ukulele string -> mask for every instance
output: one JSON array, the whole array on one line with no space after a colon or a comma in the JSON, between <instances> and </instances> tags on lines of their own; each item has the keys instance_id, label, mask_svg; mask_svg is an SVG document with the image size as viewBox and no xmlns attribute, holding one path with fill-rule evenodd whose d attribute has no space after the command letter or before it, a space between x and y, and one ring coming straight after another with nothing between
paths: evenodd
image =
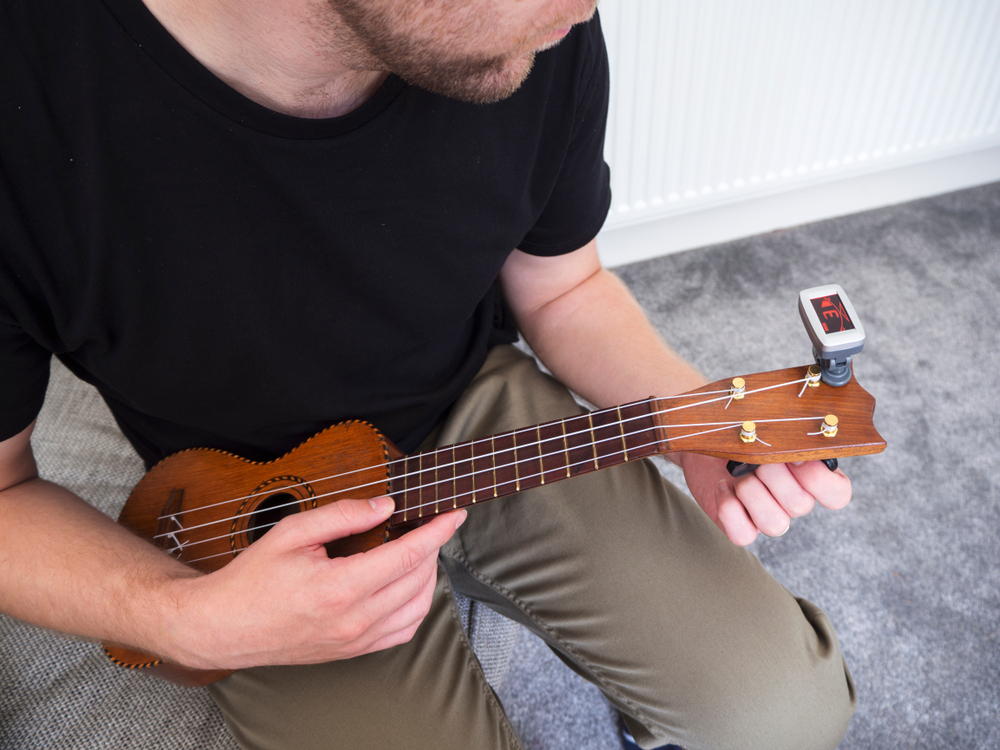
<instances>
[{"instance_id":1,"label":"ukulele string","mask_svg":"<svg viewBox=\"0 0 1000 750\"><path fill-rule=\"evenodd\" d=\"M454 446L448 446L379 464L352 470L295 484L283 485L281 489L286 490L331 480L378 469L385 470L402 463L405 471L405 461L421 455L429 459L432 455L435 459L439 454L450 451L454 448L469 446L474 454L475 445L491 442L498 438L512 435L516 438L518 434L533 432L543 427L566 422L576 417L569 417L544 424L523 428L485 438L478 439ZM720 397L651 412L615 421L598 427L603 428L619 426L635 420L649 418L680 410L702 406L726 399L731 392L718 390L697 394L686 394L650 399L656 401L672 400L704 395L725 394ZM260 497L266 493L252 493L245 496L225 500L195 508L183 509L175 513L162 515L156 520L174 519L187 513L205 510L210 508ZM564 437L568 438L591 432L590 428L518 445L518 448L531 448L546 441ZM809 378L800 379L747 391L746 395L753 394L800 383ZM621 407L616 406L601 410L589 412L591 418L616 411ZM403 480L419 475L423 472L419 469L390 478ZM488 459L510 450L510 449L487 452L474 458ZM338 491L345 492L366 488L385 480L375 481ZM663 425L663 429L671 428L671 425ZM584 413L578 417L587 417Z\"/></svg>"},{"instance_id":2,"label":"ukulele string","mask_svg":"<svg viewBox=\"0 0 1000 750\"><path fill-rule=\"evenodd\" d=\"M540 472L477 488L472 491L449 496L442 501L440 498L393 511L390 517L414 511L430 505L437 505L448 500L454 500L476 492L492 490L504 485L532 479L554 471L561 472L576 466L593 463L594 459L589 457L587 459L561 465L552 469L544 469ZM474 483L476 474L489 473L521 464L539 462L548 457L565 454L564 449L550 453L533 456L497 466L492 466L454 477L448 477L405 489L404 495L414 491L418 492L440 485L472 477ZM695 423L669 426L673 428L684 428L723 425L723 426L671 438L671 442L702 435L736 428L742 425L742 421L732 422ZM211 525L234 521L252 516L263 511L259 508L251 511L231 517L184 528L183 531L188 532ZM627 450L635 451L655 445L661 441L655 440L648 443L603 455L599 458L612 458L619 455L627 454ZM383 482L374 482L368 484L313 496L309 499L313 501L377 484ZM774 422L815 421L823 417L800 417L796 418L768 419L756 420L758 424ZM232 532L194 541L189 541L186 547L192 547L200 544L230 537ZM300 504L305 499L298 499L266 509L275 510ZM621 434L596 441L594 444L621 439ZM626 433L625 436L631 436L650 431L647 429ZM153 538L162 538L182 531L181 530L157 535ZM445 465L437 468L457 467L463 461ZM273 524L266 524L254 528L267 528Z\"/></svg>"},{"instance_id":3,"label":"ukulele string","mask_svg":"<svg viewBox=\"0 0 1000 750\"><path fill-rule=\"evenodd\" d=\"M677 427L691 427L724 424L724 426L680 436L669 439L673 442L687 438L734 429L741 426L742 422L733 423L709 423L685 425L677 425ZM530 475L518 477L521 482L540 477L555 471L561 472L577 466L593 464L594 458L587 459L545 470ZM448 499L459 499L481 491L488 490L510 484L514 484L516 480L513 479L497 483L494 487L478 488L474 490L457 494ZM393 511L390 517L432 505L437 505L439 501L435 500ZM629 448L633 452L655 445L661 441L654 441ZM803 421L811 418L789 418L791 419L758 420L758 423L784 421ZM601 459L609 459L628 453L624 450L600 456ZM537 461L538 457L531 457L523 461ZM499 468L506 468L514 464L508 464ZM639 434L635 432L628 435ZM609 468L605 466L600 468Z\"/></svg>"},{"instance_id":4,"label":"ukulele string","mask_svg":"<svg viewBox=\"0 0 1000 750\"><path fill-rule=\"evenodd\" d=\"M296 484L284 485L284 489L290 489L308 484L314 484L377 469L391 468L402 463L405 470L405 461L421 456L429 459L454 448L468 446L474 451L476 445L492 443L495 439L523 433L533 432L537 429L562 423L578 417L586 417L586 413L526 428L522 428L484 438L477 439L451 446L447 446L410 455L384 463L360 468ZM194 511L251 499L265 493L258 493L217 502L212 504L161 516L156 520L161 520ZM668 409L632 417L598 427L611 427L627 422L665 413L674 409ZM617 411L621 406L617 406L589 412L591 418ZM681 394L649 400L668 400L692 397L696 394ZM398 475L394 478L403 479L418 475L422 472L418 470ZM506 450L482 453L475 458L490 458ZM589 432L589 428L564 434L568 438ZM682 406L676 408L686 408L712 403L715 399ZM545 441L540 439L534 443L527 443L517 446L521 448L531 447ZM728 393L728 391L710 391L696 395L710 395ZM357 487L370 486L371 483Z\"/></svg>"},{"instance_id":5,"label":"ukulele string","mask_svg":"<svg viewBox=\"0 0 1000 750\"><path fill-rule=\"evenodd\" d=\"M472 477L474 481L477 474L492 473L496 470L506 469L516 465L528 462L536 462L548 457L565 454L564 449L553 452L525 458L518 461L480 469L469 473L425 483L407 488L403 494L407 494L435 487L442 484ZM228 518L222 519L184 528L183 531L191 531L208 526L249 517L260 511L256 510ZM380 484L380 481L341 490L311 496L308 500L315 500ZM676 425L671 427L689 427L723 425L720 430L730 429L741 425L740 421L731 423L707 423L683 425ZM594 458L588 458L582 461L561 465L556 469L550 469L545 471L564 471L569 468L594 462ZM477 488L475 492L488 491L506 484L512 483L518 480L510 480ZM421 508L427 505L439 503L439 500L411 506L398 510L394 510L392 515L406 511ZM187 546L191 546L229 537L229 533L215 537L207 538L192 542ZM268 510L276 510L300 504L304 498L275 506L271 506ZM654 441L638 446L634 446L629 450L636 451L661 441ZM620 440L621 435L595 441L595 444L612 440ZM600 458L609 458L622 454L625 450L603 456ZM439 466L438 469L458 466L459 462ZM519 478L525 480L539 476L544 472L540 473ZM635 435L647 430L641 430L634 432L626 433L626 437ZM458 495L448 497L447 499L457 498L469 493L463 493ZM165 537L171 535L166 533L157 535L153 538ZM694 435L689 435L671 439L676 440ZM265 526L259 526L255 528L265 528ZM713 433L718 430L708 430ZM590 446L581 446L585 448Z\"/></svg>"},{"instance_id":6,"label":"ukulele string","mask_svg":"<svg viewBox=\"0 0 1000 750\"><path fill-rule=\"evenodd\" d=\"M673 439L676 440L703 434L731 429L739 426L743 423L734 423L734 424L712 430L708 430ZM233 554L234 550L229 550L224 552L218 553L193 560L184 562L191 564L220 556ZM219 536L202 540L186 545L185 550L198 544L216 540L229 538L232 534L224 534ZM563 471L567 468L571 468L576 466L587 465L593 462L592 457L584 460L572 463L564 467L559 467L558 470ZM408 508L408 510L415 510L430 505L437 504L437 501L428 501L428 502ZM634 451L653 445L660 441L653 441L653 442L631 448ZM522 482L540 476L545 472L540 473L520 478ZM277 524L278 521L255 527L259 529L268 528ZM454 496L455 500L465 496L474 494L474 492L467 492ZM606 458L611 458L622 454L625 451L619 451L606 456ZM505 484L513 484L515 480L508 481L499 483L494 486L499 487ZM390 517L398 513L402 513L402 511L394 511ZM497 468L505 468L514 464L508 464L502 467ZM481 488L487 490L493 487ZM533 456L531 460L537 460ZM414 489L423 489L421 488L411 488ZM638 433L629 433L633 435ZM474 490L477 492L482 490Z\"/></svg>"},{"instance_id":7,"label":"ukulele string","mask_svg":"<svg viewBox=\"0 0 1000 750\"><path fill-rule=\"evenodd\" d=\"M628 422L654 416L687 408L695 407L715 402L723 399L724 397L718 398L657 411L624 419L604 425L598 427L602 428L620 426ZM180 511L173 514L167 514L161 517L157 520L171 519L180 526L177 517L189 512L201 511L209 508L262 496L269 493L257 493L243 497L219 502L207 505ZM377 480L333 491L312 496L315 499L351 492L383 484L387 479L381 478ZM285 490L290 489L308 484L317 484L320 482L337 477L346 476L360 471L371 470L382 468L387 465L383 464L350 471L335 475L314 480L311 482L305 482L283 486L278 489ZM254 510L244 514L239 514L235 516L192 526L183 527L183 530L188 531L217 523L223 523L252 515L259 510ZM615 440L620 439L624 436L629 436L651 429L657 429L654 427L626 433L623 429L619 434L590 443L595 444L609 440ZM504 453L510 452L511 449L502 449L502 450L486 453L480 456L474 456L467 460L480 459L495 459L495 457ZM419 470L403 474L396 477L389 477L389 479L403 479L415 476L419 478L420 474L432 470L429 466L427 470ZM766 387L747 392L748 394L796 384L801 381L792 381L790 382ZM413 487L405 487L405 491L418 490L441 483L445 481L452 481L452 477L448 479ZM531 443L524 444L518 448L526 448L540 445L547 440L554 440L564 436L560 435ZM492 471L496 468L505 468L514 464L503 464L498 467L492 466L478 472L474 471L473 474ZM589 429L584 429L574 432L564 434L567 438L593 431ZM275 510L297 504L300 501L294 501L277 506L273 506L268 510ZM456 461L433 467L437 469L445 468L456 465L461 462ZM686 426L696 426L694 425L663 425L660 429L673 429ZM536 460L563 452L557 451L553 453L531 457L531 460ZM515 431L512 433L504 433L499 436L493 436L494 438L511 434L516 436L517 432L529 431L534 431L534 427L525 430ZM152 538L160 538L165 537L180 530L181 529L156 535ZM466 474L461 477L455 477L455 479L464 478L471 475ZM438 449L434 454L439 453L446 449ZM728 423L706 423L704 424L728 424ZM479 442L486 442L489 438L478 441ZM757 420L763 422L768 420ZM782 421L780 420L770 420L773 421ZM451 449L450 445L447 449Z\"/></svg>"},{"instance_id":8,"label":"ukulele string","mask_svg":"<svg viewBox=\"0 0 1000 750\"><path fill-rule=\"evenodd\" d=\"M563 471L569 468L579 466L592 464L593 458L584 459L570 464L519 478L522 482L542 476L546 473L553 471ZM725 426L681 436L670 439L674 441L711 433L734 429L741 426L743 422L737 422L732 424L726 424ZM473 495L477 492L491 489L507 484L512 484L517 480L510 480L498 483L492 487L487 487L473 490L468 492L460 493L449 498L456 501L467 496ZM233 550L226 551L184 562L190 564L199 562L221 556L234 554ZM224 534L219 536L193 542L185 546L186 549L206 542L229 538L232 534ZM802 418L794 418L763 420L755 420L759 423L774 422L802 421L812 419L819 419L816 417L808 418L804 417ZM432 505L438 505L440 500L426 502L418 505L406 508L407 511L415 510ZM661 441L653 441L639 446L634 446L631 448L632 452L655 445ZM612 453L601 458L611 458L627 453L623 450ZM258 529L265 529L275 525L279 522L277 521L273 522L256 527ZM402 510L396 510L390 516L390 523L392 517L402 513ZM422 489L439 483L435 482L421 487L410 489ZM534 461L540 457L532 457L529 459L524 459ZM497 468L506 468L514 464L507 464L502 467ZM722 424L720 423L704 423L707 424ZM628 434L631 435L638 434L638 432ZM450 477L449 479L441 481L451 481ZM685 425L678 425L679 428ZM699 426L697 425L686 425L689 426Z\"/></svg>"},{"instance_id":9,"label":"ukulele string","mask_svg":"<svg viewBox=\"0 0 1000 750\"><path fill-rule=\"evenodd\" d=\"M628 422L658 415L687 408L695 407L715 402L721 400L726 397L722 397L692 404L687 404L680 406L657 411L644 415L639 415L607 424L598 427L601 428L621 426ZM241 500L245 500L264 495L265 493L257 493L241 498L219 502L186 510L179 511L178 513L162 516L157 520L169 519L181 526L180 522L177 521L177 517L187 512L199 511L225 504L230 504ZM316 495L310 496L316 499L327 497L337 494L343 494L379 485L387 480L381 478L378 480L354 486ZM510 451L512 449L504 449L499 451L495 451L478 456L472 456L467 460L482 459L494 459L494 463L491 467L476 472L475 469L470 476L480 473L494 471L498 468L506 468L512 464L503 464L499 467L495 467L495 457L502 454ZM240 518L251 516L258 512L264 512L260 509L255 509L246 513L226 518L186 527L182 527L184 531L188 531L219 523L223 523L236 520ZM589 445L593 445L610 440L616 440L642 432L649 428L627 433L622 429L619 434L610 437L592 441ZM404 486L404 494L412 490L419 490L429 486L433 486L448 481L452 481L461 478L465 478L470 475L468 474L459 477L449 478L427 484L419 485L411 488ZM330 478L330 477L314 480L311 482L305 482L289 485L285 485L278 489L285 490L290 489L308 484L317 484ZM389 479L404 479L413 476L419 477L423 472L432 470L430 466L425 470L419 470L403 474L397 477L389 477ZM795 384L800 381L792 381L790 382L762 388L754 390L747 393L754 393ZM275 510L297 504L301 500L296 500L284 504L270 507L268 510ZM565 434L561 437L571 437L589 432L592 433L592 429L585 429L574 432ZM436 470L455 466L461 462L455 461L432 467ZM564 452L562 451L557 451L553 453L541 455L541 447L540 450L540 456L531 456L530 460L537 460ZM536 446L540 446L545 440L539 440L535 442L524 444L518 447L525 448ZM700 425L663 425L660 429L675 429L679 427L692 426L702 426ZM179 529L171 532L165 532L161 534L154 535L153 539L166 537L180 530ZM346 476L361 470L353 470L336 476ZM367 471L379 468L384 465L367 467ZM509 434L514 434L516 439L517 430L512 433L504 433L500 436L505 436ZM532 431L536 428L532 427L525 430L519 432ZM444 449L439 449L433 452L435 455L439 453ZM560 436L549 438L547 440L557 440ZM706 424L730 424L728 423L703 423ZM417 454L420 455L431 455L429 454ZM485 439L480 441L485 443ZM493 436L494 439L499 436ZM515 464L520 462L514 461ZM450 445L447 449L451 449ZM656 429L655 426L651 429Z\"/></svg>"}]
</instances>

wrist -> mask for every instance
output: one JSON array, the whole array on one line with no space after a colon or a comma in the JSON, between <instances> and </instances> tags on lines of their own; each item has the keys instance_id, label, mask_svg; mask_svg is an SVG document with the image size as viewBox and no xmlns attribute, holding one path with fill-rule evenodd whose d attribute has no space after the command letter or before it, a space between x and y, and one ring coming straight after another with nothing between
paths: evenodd
<instances>
[{"instance_id":1,"label":"wrist","mask_svg":"<svg viewBox=\"0 0 1000 750\"><path fill-rule=\"evenodd\" d=\"M205 575L189 568L172 571L151 587L153 605L148 609L150 616L147 626L150 636L152 653L168 661L194 668L213 668L208 662L212 650L205 648L205 636L202 624L205 620L202 604Z\"/></svg>"}]
</instances>

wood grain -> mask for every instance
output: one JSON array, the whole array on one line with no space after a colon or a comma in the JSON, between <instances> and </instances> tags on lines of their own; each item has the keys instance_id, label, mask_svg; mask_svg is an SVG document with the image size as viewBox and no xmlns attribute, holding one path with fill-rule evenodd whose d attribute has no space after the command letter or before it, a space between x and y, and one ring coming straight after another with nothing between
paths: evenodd
<instances>
[{"instance_id":1,"label":"wood grain","mask_svg":"<svg viewBox=\"0 0 1000 750\"><path fill-rule=\"evenodd\" d=\"M724 395L704 395L714 391L728 391L732 380L721 380L686 394L680 399L658 400L656 409L659 435L665 445L663 452L687 451L754 464L800 461L878 453L885 449L885 442L872 424L875 401L853 378L844 386L833 387L821 382L818 387L809 387L799 396L808 367L804 366L743 376L747 395L741 400L730 400ZM727 421L737 425L745 421L755 422L760 440L750 443L741 442L739 426L689 437L684 436L715 428L709 424ZM837 436L809 435L818 432L826 414L835 414L839 420ZM704 425L684 428L677 425ZM777 422L767 420L798 420Z\"/></svg>"}]
</instances>

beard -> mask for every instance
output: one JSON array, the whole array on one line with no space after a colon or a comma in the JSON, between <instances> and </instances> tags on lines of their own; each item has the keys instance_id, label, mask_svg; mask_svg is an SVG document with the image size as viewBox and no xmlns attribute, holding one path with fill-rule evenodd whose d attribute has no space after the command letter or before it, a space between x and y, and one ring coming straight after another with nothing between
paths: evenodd
<instances>
[{"instance_id":1,"label":"beard","mask_svg":"<svg viewBox=\"0 0 1000 750\"><path fill-rule=\"evenodd\" d=\"M530 51L519 57L511 58L434 60L420 61L411 58L407 68L400 59L398 69L392 70L407 82L439 95L471 103L482 104L494 103L509 97L519 88L527 78L533 66L536 52Z\"/></svg>"},{"instance_id":2,"label":"beard","mask_svg":"<svg viewBox=\"0 0 1000 750\"><path fill-rule=\"evenodd\" d=\"M527 78L533 66L536 50L532 49L508 55L493 56L455 55L448 52L447 38L427 42L433 35L416 36L395 32L387 11L381 11L369 0L328 0L330 9L354 35L350 41L339 39L340 49L350 49L353 58L366 61L358 67L379 69L393 73L409 83L436 94L472 103L487 104L499 101L512 95Z\"/></svg>"}]
</instances>

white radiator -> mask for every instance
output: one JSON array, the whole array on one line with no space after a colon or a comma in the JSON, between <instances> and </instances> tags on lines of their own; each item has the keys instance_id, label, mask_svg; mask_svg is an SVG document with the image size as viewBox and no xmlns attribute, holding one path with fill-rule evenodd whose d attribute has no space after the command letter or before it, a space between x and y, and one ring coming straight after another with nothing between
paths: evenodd
<instances>
[{"instance_id":1,"label":"white radiator","mask_svg":"<svg viewBox=\"0 0 1000 750\"><path fill-rule=\"evenodd\" d=\"M613 200L608 229L857 174L1000 145L1000 0L605 0L600 7L611 63L612 94L606 157L612 168Z\"/></svg>"}]
</instances>

